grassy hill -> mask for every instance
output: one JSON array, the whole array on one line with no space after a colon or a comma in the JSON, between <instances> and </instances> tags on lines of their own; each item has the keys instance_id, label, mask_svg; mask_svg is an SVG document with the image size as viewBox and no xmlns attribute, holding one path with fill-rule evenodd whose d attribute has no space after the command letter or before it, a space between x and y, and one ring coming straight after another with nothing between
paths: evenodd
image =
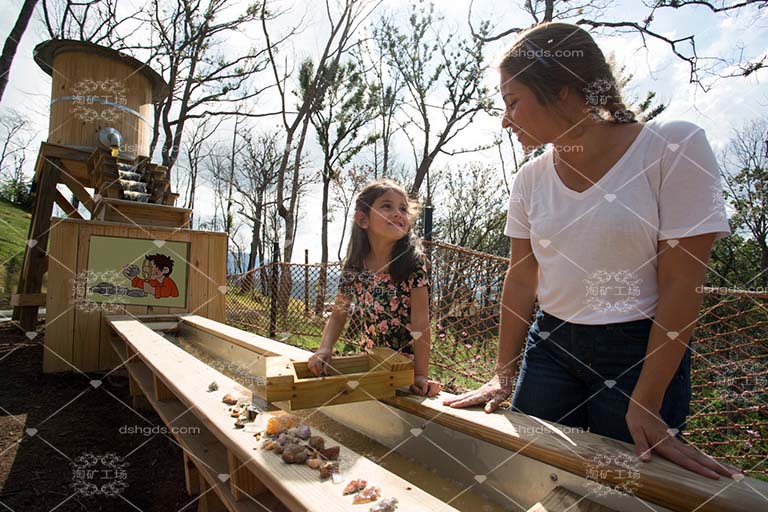
<instances>
[{"instance_id":1,"label":"grassy hill","mask_svg":"<svg viewBox=\"0 0 768 512\"><path fill-rule=\"evenodd\" d=\"M31 214L22 210L7 202L0 200L0 304L5 305L9 303L11 294L15 292L18 281L18 277L24 254L25 244L31 219Z\"/></svg>"}]
</instances>

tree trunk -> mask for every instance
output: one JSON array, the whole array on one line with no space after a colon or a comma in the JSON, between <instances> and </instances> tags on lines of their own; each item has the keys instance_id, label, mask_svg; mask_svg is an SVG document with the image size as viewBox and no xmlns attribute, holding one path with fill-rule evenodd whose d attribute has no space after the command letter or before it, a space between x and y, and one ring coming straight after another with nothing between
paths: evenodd
<instances>
[{"instance_id":1,"label":"tree trunk","mask_svg":"<svg viewBox=\"0 0 768 512\"><path fill-rule=\"evenodd\" d=\"M323 313L326 296L327 280L328 246L328 209L329 189L331 178L331 170L327 167L322 177L323 181L322 213L321 246L321 262L315 309L315 314L320 315Z\"/></svg>"},{"instance_id":2,"label":"tree trunk","mask_svg":"<svg viewBox=\"0 0 768 512\"><path fill-rule=\"evenodd\" d=\"M6 39L0 59L0 101L1 101L9 79L10 70L20 41L32 16L38 0L25 0L15 24L9 35Z\"/></svg>"}]
</instances>

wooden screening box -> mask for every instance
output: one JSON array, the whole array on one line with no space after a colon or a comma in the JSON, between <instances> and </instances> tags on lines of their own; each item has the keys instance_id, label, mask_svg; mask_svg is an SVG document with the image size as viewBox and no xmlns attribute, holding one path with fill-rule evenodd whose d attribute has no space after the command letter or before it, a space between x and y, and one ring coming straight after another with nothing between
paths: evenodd
<instances>
[{"instance_id":1,"label":"wooden screening box","mask_svg":"<svg viewBox=\"0 0 768 512\"><path fill-rule=\"evenodd\" d=\"M295 362L284 356L266 356L254 364L258 378L253 390L254 394L270 403L284 401L289 401L291 410L302 409L368 400L394 398L397 388L413 384L414 372L412 360L398 352L386 348L373 348L365 355L333 358L328 376L316 377L309 371L307 361Z\"/></svg>"}]
</instances>

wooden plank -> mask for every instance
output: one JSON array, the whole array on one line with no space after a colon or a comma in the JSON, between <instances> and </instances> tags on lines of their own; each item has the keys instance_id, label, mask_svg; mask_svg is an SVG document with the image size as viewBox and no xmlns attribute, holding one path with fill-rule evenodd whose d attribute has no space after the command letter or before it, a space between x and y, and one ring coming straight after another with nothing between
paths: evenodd
<instances>
[{"instance_id":1,"label":"wooden plank","mask_svg":"<svg viewBox=\"0 0 768 512\"><path fill-rule=\"evenodd\" d=\"M54 199L57 205L66 213L68 217L79 219L84 219L77 210L61 192L57 189L55 192L55 196Z\"/></svg>"},{"instance_id":2,"label":"wooden plank","mask_svg":"<svg viewBox=\"0 0 768 512\"><path fill-rule=\"evenodd\" d=\"M59 178L60 182L67 186L68 188L73 194L84 206L92 214L95 210L95 204L91 195L77 179L65 172L61 172Z\"/></svg>"},{"instance_id":3,"label":"wooden plank","mask_svg":"<svg viewBox=\"0 0 768 512\"><path fill-rule=\"evenodd\" d=\"M618 512L615 510L607 507L588 499L583 496L568 490L562 487L556 487L539 502L527 510L527 512Z\"/></svg>"},{"instance_id":4,"label":"wooden plank","mask_svg":"<svg viewBox=\"0 0 768 512\"><path fill-rule=\"evenodd\" d=\"M588 432L563 432L563 426L503 409L487 415L481 408L456 409L442 405L443 400L454 395L443 393L434 398L418 397L401 395L385 402L405 411L477 438L563 469L585 478L596 458L608 454L612 457L623 456L634 458L634 445ZM699 512L747 512L765 507L765 499L759 495L768 496L768 483L748 477L738 482L731 479L712 480L695 474L656 455L650 462L640 464L639 471L638 488L635 493L639 497L674 510L683 511L695 509ZM606 484L620 485L625 479L626 469L616 467L606 472Z\"/></svg>"},{"instance_id":5,"label":"wooden plank","mask_svg":"<svg viewBox=\"0 0 768 512\"><path fill-rule=\"evenodd\" d=\"M339 376L322 377L309 379L300 379L295 381L290 400L290 409L303 409L377 399L381 400L394 397L397 389L404 386L408 386L413 383L413 370L397 372L377 371Z\"/></svg>"},{"instance_id":6,"label":"wooden plank","mask_svg":"<svg viewBox=\"0 0 768 512\"><path fill-rule=\"evenodd\" d=\"M228 238L208 238L209 255L208 258L208 273L209 277L208 286L208 305L207 318L215 321L222 322L226 321L225 305L227 264L228 256Z\"/></svg>"},{"instance_id":7,"label":"wooden plank","mask_svg":"<svg viewBox=\"0 0 768 512\"><path fill-rule=\"evenodd\" d=\"M201 490L200 497L198 503L198 512L228 512L231 510L226 507L218 494L212 491L212 487L208 480L201 475L199 486Z\"/></svg>"},{"instance_id":8,"label":"wooden plank","mask_svg":"<svg viewBox=\"0 0 768 512\"><path fill-rule=\"evenodd\" d=\"M265 485L261 482L249 471L245 465L231 450L227 450L228 469L229 477L230 489L236 501L240 501L258 496L268 490Z\"/></svg>"},{"instance_id":9,"label":"wooden plank","mask_svg":"<svg viewBox=\"0 0 768 512\"><path fill-rule=\"evenodd\" d=\"M101 339L100 341L102 317L100 308L80 307L77 312L75 319L75 327L73 347L73 364L83 372L101 371L99 363ZM110 227L98 226L93 226L89 228L81 228L78 235L77 266L78 275L84 276L88 269L89 245L91 235L100 235ZM81 299L85 301L85 296Z\"/></svg>"},{"instance_id":10,"label":"wooden plank","mask_svg":"<svg viewBox=\"0 0 768 512\"><path fill-rule=\"evenodd\" d=\"M209 280L207 267L209 254L208 245L208 239L203 235L199 233L190 233L190 240L187 291L187 310L190 314L199 315L206 317L208 313L208 307L207 300Z\"/></svg>"},{"instance_id":11,"label":"wooden plank","mask_svg":"<svg viewBox=\"0 0 768 512\"><path fill-rule=\"evenodd\" d=\"M371 366L371 369L375 369L376 366L380 366L385 369L393 371L401 371L409 369L413 369L413 361L406 356L391 349L384 347L375 347L368 350L368 355L376 364Z\"/></svg>"},{"instance_id":12,"label":"wooden plank","mask_svg":"<svg viewBox=\"0 0 768 512\"><path fill-rule=\"evenodd\" d=\"M197 315L192 314L181 317L182 326L186 324L242 347L262 355L284 355L295 361L307 361L312 354L311 352L295 347L226 325Z\"/></svg>"},{"instance_id":13,"label":"wooden plank","mask_svg":"<svg viewBox=\"0 0 768 512\"><path fill-rule=\"evenodd\" d=\"M175 396L172 392L163 382L157 375L153 374L152 378L153 380L153 387L155 400L160 401L175 400Z\"/></svg>"},{"instance_id":14,"label":"wooden plank","mask_svg":"<svg viewBox=\"0 0 768 512\"><path fill-rule=\"evenodd\" d=\"M63 222L58 222L54 222L50 234L50 263L48 279L48 292L46 298L46 333L44 341L46 348L43 353L43 371L47 373L73 370L69 364L73 358L73 342L75 319L77 305L73 303L73 297L77 265L78 246L80 225Z\"/></svg>"},{"instance_id":15,"label":"wooden plank","mask_svg":"<svg viewBox=\"0 0 768 512\"><path fill-rule=\"evenodd\" d=\"M183 450L183 460L185 472L185 485L187 492L190 496L194 496L200 494L200 488L199 481L200 475L195 464L191 459L187 452Z\"/></svg>"},{"instance_id":16,"label":"wooden plank","mask_svg":"<svg viewBox=\"0 0 768 512\"><path fill-rule=\"evenodd\" d=\"M178 330L179 322L177 321L171 321L169 322L143 322L145 325L154 331L167 332L173 332Z\"/></svg>"},{"instance_id":17,"label":"wooden plank","mask_svg":"<svg viewBox=\"0 0 768 512\"><path fill-rule=\"evenodd\" d=\"M46 293L37 293L35 294L12 294L11 298L10 305L15 307L18 306L42 306L46 305Z\"/></svg>"},{"instance_id":18,"label":"wooden plank","mask_svg":"<svg viewBox=\"0 0 768 512\"><path fill-rule=\"evenodd\" d=\"M341 488L328 481L320 481L316 472L305 466L287 465L273 453L261 450L257 438L242 430L234 429L225 404L221 402L223 395L232 391L248 395L248 391L238 384L166 340L139 322L124 318L110 317L109 323L122 339L136 351L152 372L159 376L188 410L184 417L194 415L227 449L232 451L240 460L247 461L247 468L284 504L291 510L355 511L361 508L351 504L351 498L340 496ZM416 511L446 511L455 509L342 445L341 450L345 454L346 470L349 475L366 475L380 487L384 496L398 498L401 510ZM207 384L214 380L220 385L216 392L207 392ZM315 431L329 443L338 444L320 432ZM152 404L157 407L177 403L172 401Z\"/></svg>"}]
</instances>

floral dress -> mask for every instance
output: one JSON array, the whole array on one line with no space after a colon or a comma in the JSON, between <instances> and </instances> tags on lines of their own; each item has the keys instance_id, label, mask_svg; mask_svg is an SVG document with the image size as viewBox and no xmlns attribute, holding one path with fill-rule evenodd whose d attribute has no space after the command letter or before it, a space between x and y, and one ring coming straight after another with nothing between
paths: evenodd
<instances>
[{"instance_id":1,"label":"floral dress","mask_svg":"<svg viewBox=\"0 0 768 512\"><path fill-rule=\"evenodd\" d=\"M429 286L426 262L422 262L411 274L408 279L396 284L389 273L364 271L360 272L344 271L342 274L340 291L351 298L350 311L352 318L358 318L361 324L361 348L371 348L375 346L382 346L406 353L413 354L410 324L411 314L410 295L413 288Z\"/></svg>"}]
</instances>

